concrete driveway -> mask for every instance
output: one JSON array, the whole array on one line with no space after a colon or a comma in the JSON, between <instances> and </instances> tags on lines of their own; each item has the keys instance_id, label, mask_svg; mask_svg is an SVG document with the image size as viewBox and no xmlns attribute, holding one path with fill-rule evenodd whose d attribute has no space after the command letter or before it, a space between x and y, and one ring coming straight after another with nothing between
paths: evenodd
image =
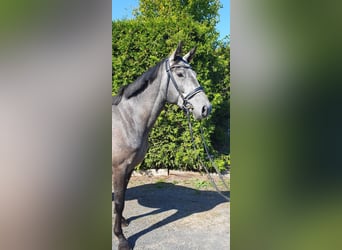
<instances>
[{"instance_id":1,"label":"concrete driveway","mask_svg":"<svg viewBox=\"0 0 342 250\"><path fill-rule=\"evenodd\" d=\"M123 228L125 234L134 250L152 250L156 249L161 250L225 250L230 249L230 203L214 191L207 181L206 177L194 174L171 175L162 177L133 176L131 180L127 191L124 215L129 222L129 226ZM116 250L118 241L113 234L113 240L112 249ZM225 194L229 196L229 190Z\"/></svg>"}]
</instances>

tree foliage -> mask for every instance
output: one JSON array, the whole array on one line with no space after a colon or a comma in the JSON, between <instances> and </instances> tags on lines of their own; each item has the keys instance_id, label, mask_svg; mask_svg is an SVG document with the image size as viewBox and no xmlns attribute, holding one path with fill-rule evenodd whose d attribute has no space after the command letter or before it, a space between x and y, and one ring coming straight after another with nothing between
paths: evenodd
<instances>
[{"instance_id":1,"label":"tree foliage","mask_svg":"<svg viewBox=\"0 0 342 250\"><path fill-rule=\"evenodd\" d=\"M229 42L218 41L218 34L215 29L214 25L208 25L207 19L216 13L208 11L208 15L198 20L190 12L182 12L191 14L179 19L178 11L182 2L187 4L190 11L196 1L144 1L140 0L140 9L136 12L137 18L132 20L121 20L112 22L112 56L113 78L112 91L114 96L121 86L132 82L149 68L170 54L176 47L181 39L184 43L184 49L185 53L193 47L198 46L192 66L197 73L197 77L200 83L205 89L207 95L213 106L212 116L202 122L205 128L205 137L209 145L211 152L217 156L217 163L222 168L226 168L229 141L221 138L228 138L229 100ZM161 168L198 169L197 155L205 159L204 149L200 145L200 137L196 135L195 140L198 146L198 150L193 150L186 116L176 105L167 105L159 117L154 128L151 132L149 139L150 147L141 168ZM199 122L193 122L194 133L199 135ZM198 3L218 2L217 1L199 0ZM170 4L174 2L178 4L175 8ZM165 13L164 8L170 8ZM164 17L168 12L168 18Z\"/></svg>"},{"instance_id":2,"label":"tree foliage","mask_svg":"<svg viewBox=\"0 0 342 250\"><path fill-rule=\"evenodd\" d=\"M148 19L152 19L157 17L170 18L186 19L189 18L195 21L213 26L217 23L218 19L218 11L221 5L219 0L179 0L175 1L165 0L139 0L139 8L135 12L135 16L138 18Z\"/></svg>"}]
</instances>

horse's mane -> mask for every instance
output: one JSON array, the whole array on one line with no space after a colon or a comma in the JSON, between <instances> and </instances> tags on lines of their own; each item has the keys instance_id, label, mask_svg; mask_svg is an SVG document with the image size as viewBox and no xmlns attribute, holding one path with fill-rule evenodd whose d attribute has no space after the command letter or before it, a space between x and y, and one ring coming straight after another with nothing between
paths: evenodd
<instances>
[{"instance_id":1,"label":"horse's mane","mask_svg":"<svg viewBox=\"0 0 342 250\"><path fill-rule=\"evenodd\" d=\"M142 92L147 88L148 84L152 83L156 78L158 73L159 69L164 62L166 60L161 60L158 64L154 66L149 69L136 80L134 82L127 85L121 87L119 90L117 95L112 97L112 105L118 105L120 102L123 96L124 96L128 99L132 97L137 95Z\"/></svg>"}]
</instances>

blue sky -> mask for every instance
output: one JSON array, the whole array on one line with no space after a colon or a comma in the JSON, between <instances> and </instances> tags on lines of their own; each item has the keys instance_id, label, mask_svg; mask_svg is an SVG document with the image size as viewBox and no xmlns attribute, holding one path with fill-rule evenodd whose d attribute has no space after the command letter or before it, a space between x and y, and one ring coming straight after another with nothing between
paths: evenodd
<instances>
[{"instance_id":1,"label":"blue sky","mask_svg":"<svg viewBox=\"0 0 342 250\"><path fill-rule=\"evenodd\" d=\"M140 0L112 0L112 20L127 18L132 18L132 11L134 8L138 7L139 1ZM222 38L226 35L230 34L230 0L221 0L221 2L223 6L224 7L219 10L220 17L220 21L217 25L217 29L220 33L220 38Z\"/></svg>"}]
</instances>

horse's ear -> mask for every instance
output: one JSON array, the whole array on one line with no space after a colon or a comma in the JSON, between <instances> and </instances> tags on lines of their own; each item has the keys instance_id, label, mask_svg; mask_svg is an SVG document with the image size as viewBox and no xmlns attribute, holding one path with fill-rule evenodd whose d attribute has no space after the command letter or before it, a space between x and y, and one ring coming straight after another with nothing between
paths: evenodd
<instances>
[{"instance_id":1,"label":"horse's ear","mask_svg":"<svg viewBox=\"0 0 342 250\"><path fill-rule=\"evenodd\" d=\"M184 42L180 41L177 47L177 48L173 53L170 58L175 61L177 60L177 57L183 57L181 56L183 43Z\"/></svg>"},{"instance_id":2,"label":"horse's ear","mask_svg":"<svg viewBox=\"0 0 342 250\"><path fill-rule=\"evenodd\" d=\"M189 51L183 58L185 60L186 60L189 64L195 54L196 50L197 47L195 47Z\"/></svg>"}]
</instances>

